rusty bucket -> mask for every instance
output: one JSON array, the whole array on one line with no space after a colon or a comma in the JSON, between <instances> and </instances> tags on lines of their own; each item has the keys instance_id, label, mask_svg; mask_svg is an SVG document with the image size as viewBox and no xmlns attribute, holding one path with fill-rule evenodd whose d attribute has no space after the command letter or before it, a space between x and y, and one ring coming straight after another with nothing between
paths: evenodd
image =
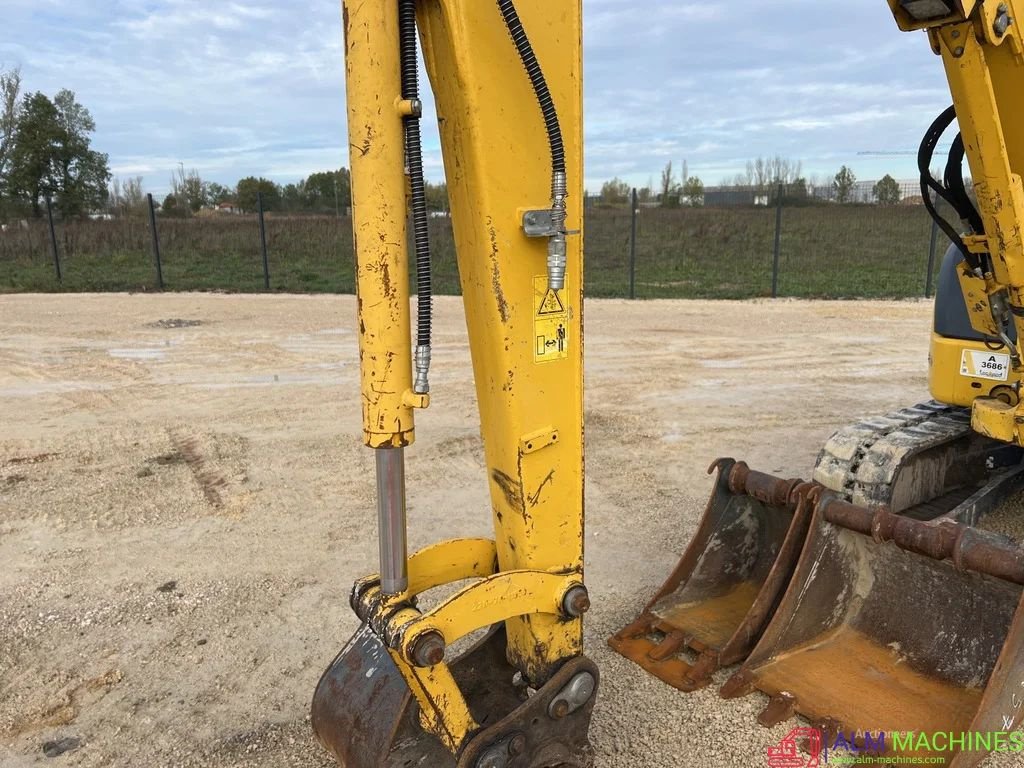
<instances>
[{"instance_id":1,"label":"rusty bucket","mask_svg":"<svg viewBox=\"0 0 1024 768\"><path fill-rule=\"evenodd\" d=\"M715 486L697 532L669 579L665 582L637 620L609 639L610 647L667 683L686 692L705 686L716 669L742 660L753 648L772 615L790 579L808 529L812 497L817 493L811 485L750 470L745 463L719 458L708 471L718 471Z\"/></svg>"},{"instance_id":2,"label":"rusty bucket","mask_svg":"<svg viewBox=\"0 0 1024 768\"><path fill-rule=\"evenodd\" d=\"M505 765L510 768L590 768L594 756L588 740L589 724L596 697L591 694L587 703L566 714L548 716L555 702L582 672L588 673L595 688L599 679L598 668L584 655L568 660L548 682L529 696L525 686L515 684L516 669L507 661L507 639L504 625L496 625L451 663L450 669L480 728L456 757L448 752L439 740L422 728L421 710L389 653L368 625L364 623L325 671L314 694L310 721L317 739L342 768L478 768L483 765ZM509 756L507 763L497 759Z\"/></svg>"},{"instance_id":3,"label":"rusty bucket","mask_svg":"<svg viewBox=\"0 0 1024 768\"><path fill-rule=\"evenodd\" d=\"M925 522L845 503L826 493L817 502L804 551L776 613L753 652L721 690L724 697L742 696L756 687L772 699L758 720L770 727L798 713L829 734L872 733L880 758L894 755L895 734L966 734L966 739L917 740L909 753L902 745L898 754L934 758L930 764L973 767L985 757L988 741L971 735L1011 731L1020 723L1024 699L1024 614L1021 607L1024 553L1002 537L948 520Z\"/></svg>"}]
</instances>

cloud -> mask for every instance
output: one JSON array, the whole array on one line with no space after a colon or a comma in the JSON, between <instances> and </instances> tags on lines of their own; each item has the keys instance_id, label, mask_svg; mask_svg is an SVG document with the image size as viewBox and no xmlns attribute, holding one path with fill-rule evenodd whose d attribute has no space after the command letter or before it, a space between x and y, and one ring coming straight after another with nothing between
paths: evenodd
<instances>
[{"instance_id":1,"label":"cloud","mask_svg":"<svg viewBox=\"0 0 1024 768\"><path fill-rule=\"evenodd\" d=\"M803 161L807 173L832 173L842 162L852 165L860 177L913 175L912 157L866 157L858 152L914 150L926 125L950 102L939 59L931 54L924 35L898 32L885 3L836 5L810 0L737 0L688 4L659 0L640 6L620 0L585 0L586 185L595 191L611 175L642 185L670 160L713 184L741 169L748 158L776 153ZM162 192L179 161L224 184L248 175L267 175L284 182L347 162L341 17L336 3L301 3L296 0L134 0L6 0L0 62L22 65L27 88L49 92L71 87L97 119L96 148L109 153L115 173L145 175L148 188ZM424 125L428 174L438 180L442 174L436 124Z\"/></svg>"},{"instance_id":2,"label":"cloud","mask_svg":"<svg viewBox=\"0 0 1024 768\"><path fill-rule=\"evenodd\" d=\"M274 17L274 10L249 4L234 2L221 5L212 5L201 0L168 0L162 8L142 13L136 17L114 22L114 26L122 28L139 39L165 40L169 34L196 28L212 28L220 30L243 30L250 20L265 20Z\"/></svg>"}]
</instances>

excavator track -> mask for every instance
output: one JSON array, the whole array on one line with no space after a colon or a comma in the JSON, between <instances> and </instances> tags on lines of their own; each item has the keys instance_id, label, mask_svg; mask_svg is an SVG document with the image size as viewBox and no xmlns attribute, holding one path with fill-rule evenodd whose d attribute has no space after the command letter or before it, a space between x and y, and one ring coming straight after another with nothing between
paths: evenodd
<instances>
[{"instance_id":1,"label":"excavator track","mask_svg":"<svg viewBox=\"0 0 1024 768\"><path fill-rule=\"evenodd\" d=\"M901 409L886 415L866 419L840 429L829 438L819 455L813 474L813 480L835 492L851 503L872 507L892 504L896 478L906 462L926 452L970 436L970 412L966 409L929 402Z\"/></svg>"},{"instance_id":2,"label":"excavator track","mask_svg":"<svg viewBox=\"0 0 1024 768\"><path fill-rule=\"evenodd\" d=\"M838 430L826 443L819 455L813 474L813 480L838 494L844 501L871 508L885 507L892 512L917 519L928 520L948 514L970 525L1017 488L1019 482L1009 482L1010 471L1015 479L1019 476L1020 450L976 434L971 428L970 410L931 401L900 409L884 416L868 418Z\"/></svg>"}]
</instances>

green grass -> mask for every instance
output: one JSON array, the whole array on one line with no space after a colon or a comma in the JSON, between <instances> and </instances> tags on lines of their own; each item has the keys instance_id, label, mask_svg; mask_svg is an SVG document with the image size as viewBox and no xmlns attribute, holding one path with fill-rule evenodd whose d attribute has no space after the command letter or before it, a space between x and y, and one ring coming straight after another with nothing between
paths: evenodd
<instances>
[{"instance_id":1,"label":"green grass","mask_svg":"<svg viewBox=\"0 0 1024 768\"><path fill-rule=\"evenodd\" d=\"M782 214L778 288L780 296L849 298L854 297L892 298L924 295L931 225L924 208L909 206L886 207L829 205L784 208ZM771 295L776 210L761 208L644 210L639 213L636 255L636 296L643 298L745 298ZM597 296L621 296L628 280L629 211L595 211L589 216L586 246L588 293ZM948 244L943 239L935 249L940 255Z\"/></svg>"},{"instance_id":2,"label":"green grass","mask_svg":"<svg viewBox=\"0 0 1024 768\"><path fill-rule=\"evenodd\" d=\"M856 298L923 296L931 227L926 211L918 206L821 205L783 208L778 292L781 296ZM763 208L667 209L642 209L638 215L635 288L638 298L746 298L770 295L776 210ZM64 281L56 280L46 227L41 221L0 234L0 292L39 291L151 291L157 288L147 220L129 218L110 222L76 221L56 225ZM167 290L254 292L264 290L258 226L254 216L159 220L164 283ZM352 293L354 288L351 222L348 218L269 216L266 223L272 291ZM631 220L628 208L591 207L587 209L585 246L587 294L591 296L619 297L628 295ZM438 294L457 293L460 287L449 219L430 219L434 259L434 286ZM948 243L942 237L936 250L940 256Z\"/></svg>"}]
</instances>

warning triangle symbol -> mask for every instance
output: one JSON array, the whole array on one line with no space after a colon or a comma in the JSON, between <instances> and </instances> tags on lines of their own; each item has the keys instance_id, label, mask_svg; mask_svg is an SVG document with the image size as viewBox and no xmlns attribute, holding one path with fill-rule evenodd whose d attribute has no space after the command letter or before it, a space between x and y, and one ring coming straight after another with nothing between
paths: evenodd
<instances>
[{"instance_id":1,"label":"warning triangle symbol","mask_svg":"<svg viewBox=\"0 0 1024 768\"><path fill-rule=\"evenodd\" d=\"M545 315L560 314L565 311L563 306L556 292L552 289L548 289L537 315Z\"/></svg>"}]
</instances>

